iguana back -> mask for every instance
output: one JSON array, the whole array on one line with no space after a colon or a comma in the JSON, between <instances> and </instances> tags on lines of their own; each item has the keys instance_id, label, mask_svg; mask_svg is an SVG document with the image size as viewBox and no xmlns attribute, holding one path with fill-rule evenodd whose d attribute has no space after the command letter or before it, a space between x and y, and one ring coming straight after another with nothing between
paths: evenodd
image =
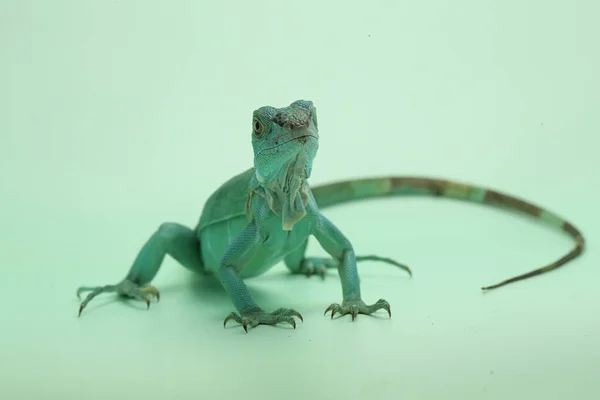
<instances>
[{"instance_id":1,"label":"iguana back","mask_svg":"<svg viewBox=\"0 0 600 400\"><path fill-rule=\"evenodd\" d=\"M223 184L209 197L204 206L196 229L200 231L210 225L230 219L243 216L245 213L248 194L251 188L251 181L254 174L254 167L247 170L231 178Z\"/></svg>"}]
</instances>

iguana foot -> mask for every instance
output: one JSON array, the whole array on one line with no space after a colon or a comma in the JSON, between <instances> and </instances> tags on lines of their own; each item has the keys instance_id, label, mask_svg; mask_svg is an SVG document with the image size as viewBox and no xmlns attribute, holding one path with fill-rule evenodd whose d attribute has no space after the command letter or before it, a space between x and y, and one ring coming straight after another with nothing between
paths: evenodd
<instances>
[{"instance_id":1,"label":"iguana foot","mask_svg":"<svg viewBox=\"0 0 600 400\"><path fill-rule=\"evenodd\" d=\"M81 287L77 289L77 295L80 299L81 292L90 292L81 304L79 310L79 317L83 310L93 298L102 293L108 293L115 292L126 297L145 301L149 309L151 296L154 296L159 302L160 298L160 294L157 288L150 285L140 286L128 280L125 280L116 285L109 285L94 287Z\"/></svg>"},{"instance_id":2,"label":"iguana foot","mask_svg":"<svg viewBox=\"0 0 600 400\"><path fill-rule=\"evenodd\" d=\"M302 273L309 277L313 275L318 274L324 280L327 269L336 268L338 267L339 263L336 259L328 258L311 257L309 258L305 258L301 263L298 273Z\"/></svg>"},{"instance_id":3,"label":"iguana foot","mask_svg":"<svg viewBox=\"0 0 600 400\"><path fill-rule=\"evenodd\" d=\"M369 315L381 309L386 310L391 318L391 310L390 305L385 299L379 299L374 305L366 305L362 300L350 301L344 301L341 305L336 303L331 304L325 311L324 316L331 310L331 317L333 320L334 315L338 314L342 315L351 314L353 322L357 314L362 314Z\"/></svg>"},{"instance_id":4,"label":"iguana foot","mask_svg":"<svg viewBox=\"0 0 600 400\"><path fill-rule=\"evenodd\" d=\"M257 310L246 312L241 315L235 312L230 313L224 320L224 328L229 320L233 320L241 324L246 332L248 332L248 326L253 327L260 325L275 325L279 323L289 323L295 330L296 326L296 323L293 317L296 316L303 322L303 318L300 313L292 309L280 308L273 312L269 313L262 310Z\"/></svg>"}]
</instances>

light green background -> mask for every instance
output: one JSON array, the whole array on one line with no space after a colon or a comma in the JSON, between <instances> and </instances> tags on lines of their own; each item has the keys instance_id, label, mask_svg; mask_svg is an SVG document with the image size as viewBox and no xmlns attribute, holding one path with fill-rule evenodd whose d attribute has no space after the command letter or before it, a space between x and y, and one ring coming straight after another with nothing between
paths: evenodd
<instances>
[{"instance_id":1,"label":"light green background","mask_svg":"<svg viewBox=\"0 0 600 400\"><path fill-rule=\"evenodd\" d=\"M3 1L0 8L0 399L243 399L593 399L600 394L599 256L598 251L600 183L598 154L599 104L598 7L594 1L227 1ZM306 321L296 329L260 327L245 334L239 326L223 330L222 320L233 308L219 287L194 277L168 258L154 283L162 290L162 300L146 311L143 305L117 301L110 295L97 298L78 320L76 286L115 283L123 277L141 245L162 221L175 221L194 226L204 201L221 182L251 165L250 127L252 110L265 104L281 106L299 98L312 99L320 112L321 148L314 167L312 184L352 177L392 174L441 176L493 186L545 206L571 220L590 239L587 253L562 270L483 295L478 288L552 261L570 249L571 239L528 219L482 207L435 199L390 199L342 206L326 212L352 240L358 253L391 256L413 266L414 279L378 262L359 265L365 300L388 299L394 318L331 319L322 316L326 305L342 300L339 279L332 271L325 281L288 276L283 265L248 283L264 307L294 307L302 312ZM313 241L311 254L324 254Z\"/></svg>"}]
</instances>

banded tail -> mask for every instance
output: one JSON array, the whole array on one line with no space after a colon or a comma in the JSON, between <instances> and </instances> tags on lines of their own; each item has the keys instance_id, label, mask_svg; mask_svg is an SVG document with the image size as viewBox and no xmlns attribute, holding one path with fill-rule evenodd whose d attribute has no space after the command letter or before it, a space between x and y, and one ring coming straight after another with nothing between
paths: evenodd
<instances>
[{"instance_id":1,"label":"banded tail","mask_svg":"<svg viewBox=\"0 0 600 400\"><path fill-rule=\"evenodd\" d=\"M585 242L584 237L576 227L559 216L536 205L520 199L494 190L453 181L420 177L403 177L381 177L342 181L310 188L320 209L347 202L361 199L416 195L444 197L518 211L543 221L569 234L575 240L575 246L565 255L552 263L526 273L511 278L490 286L482 287L482 291L492 289L511 283L545 273L558 268L582 254Z\"/></svg>"}]
</instances>

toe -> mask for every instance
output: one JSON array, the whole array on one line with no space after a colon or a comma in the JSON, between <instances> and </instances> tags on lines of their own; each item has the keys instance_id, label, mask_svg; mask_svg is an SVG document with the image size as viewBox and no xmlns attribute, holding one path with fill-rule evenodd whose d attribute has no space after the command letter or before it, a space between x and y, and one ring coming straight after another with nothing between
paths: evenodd
<instances>
[{"instance_id":1,"label":"toe","mask_svg":"<svg viewBox=\"0 0 600 400\"><path fill-rule=\"evenodd\" d=\"M324 281L326 273L327 271L327 267L323 265L319 268L319 274Z\"/></svg>"},{"instance_id":2,"label":"toe","mask_svg":"<svg viewBox=\"0 0 600 400\"><path fill-rule=\"evenodd\" d=\"M390 303L383 299L381 299L376 303L379 309L383 309L387 311L390 318L391 318L391 308Z\"/></svg>"},{"instance_id":3,"label":"toe","mask_svg":"<svg viewBox=\"0 0 600 400\"><path fill-rule=\"evenodd\" d=\"M352 319L352 321L354 321L360 310L357 304L352 304L350 307L350 312Z\"/></svg>"},{"instance_id":4,"label":"toe","mask_svg":"<svg viewBox=\"0 0 600 400\"><path fill-rule=\"evenodd\" d=\"M285 323L289 323L293 328L294 329L296 329L296 323L293 317L288 317L280 320L279 322Z\"/></svg>"},{"instance_id":5,"label":"toe","mask_svg":"<svg viewBox=\"0 0 600 400\"><path fill-rule=\"evenodd\" d=\"M155 287L151 285L149 285L139 289L139 291L143 294L148 294L155 297L159 302L160 298L160 294L159 290Z\"/></svg>"},{"instance_id":6,"label":"toe","mask_svg":"<svg viewBox=\"0 0 600 400\"><path fill-rule=\"evenodd\" d=\"M303 323L303 316L297 311L293 309L279 308L271 314L275 317L289 317L294 316L298 317Z\"/></svg>"},{"instance_id":7,"label":"toe","mask_svg":"<svg viewBox=\"0 0 600 400\"><path fill-rule=\"evenodd\" d=\"M254 317L245 317L243 318L242 319L242 323L241 323L247 334L248 330L248 327L253 328L260 324L267 324L269 323L263 322L258 318Z\"/></svg>"},{"instance_id":8,"label":"toe","mask_svg":"<svg viewBox=\"0 0 600 400\"><path fill-rule=\"evenodd\" d=\"M231 320L233 320L238 323L240 324L242 323L242 319L241 318L237 313L233 312L231 312L225 319L223 324L224 326L225 327L227 323Z\"/></svg>"},{"instance_id":9,"label":"toe","mask_svg":"<svg viewBox=\"0 0 600 400\"><path fill-rule=\"evenodd\" d=\"M387 311L390 318L391 318L391 308L388 302L383 299L379 299L375 304L371 305L366 305L362 300L345 302L341 305L336 303L331 304L325 311L324 316L331 310L331 319L337 313L343 315L350 314L353 322L359 314L371 315L378 310L383 309Z\"/></svg>"},{"instance_id":10,"label":"toe","mask_svg":"<svg viewBox=\"0 0 600 400\"><path fill-rule=\"evenodd\" d=\"M252 328L258 325L276 325L280 323L286 323L291 325L295 330L296 326L296 320L293 318L296 317L303 321L302 315L296 310L284 308L280 308L275 311L270 313L261 310L248 312L241 315L234 312L230 313L224 320L224 328L229 320L233 320L241 324L245 331L248 332L248 328Z\"/></svg>"},{"instance_id":11,"label":"toe","mask_svg":"<svg viewBox=\"0 0 600 400\"><path fill-rule=\"evenodd\" d=\"M327 307L324 313L325 316L327 313L327 312L331 311L331 320L337 312L341 312L342 308L339 304L335 303L334 303Z\"/></svg>"},{"instance_id":12,"label":"toe","mask_svg":"<svg viewBox=\"0 0 600 400\"><path fill-rule=\"evenodd\" d=\"M314 264L312 261L308 260L306 260L303 264L304 269L305 271L305 275L308 277L312 276L314 274L315 270Z\"/></svg>"}]
</instances>

